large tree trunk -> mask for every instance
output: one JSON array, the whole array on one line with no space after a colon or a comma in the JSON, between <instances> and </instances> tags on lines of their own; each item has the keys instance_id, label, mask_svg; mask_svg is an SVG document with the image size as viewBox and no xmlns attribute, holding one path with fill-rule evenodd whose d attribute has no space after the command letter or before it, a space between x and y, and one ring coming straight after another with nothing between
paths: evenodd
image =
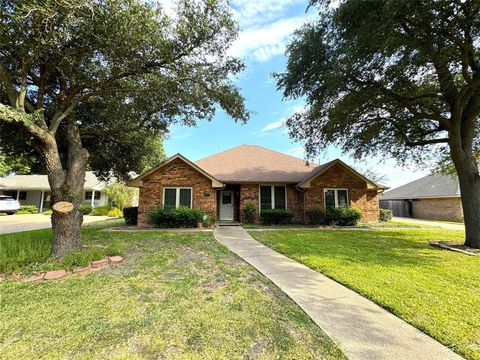
<instances>
[{"instance_id":1,"label":"large tree trunk","mask_svg":"<svg viewBox=\"0 0 480 360\"><path fill-rule=\"evenodd\" d=\"M459 180L466 233L465 240L465 245L474 248L480 248L480 177L477 162L473 152L473 140L475 132L475 124L473 120L469 121L460 119L456 121L452 118L452 126L449 132L449 144L451 157L456 169Z\"/></svg>"},{"instance_id":2,"label":"large tree trunk","mask_svg":"<svg viewBox=\"0 0 480 360\"><path fill-rule=\"evenodd\" d=\"M68 202L73 204L73 210L66 212L54 211L51 218L53 234L52 255L56 258L61 258L70 252L81 248L81 228L83 220L83 216L79 209L83 201L83 191L85 179L86 168L89 155L87 150L82 147L78 130L73 117L67 121L66 130L66 135L68 146L68 155L65 161L66 169L65 171L58 152L58 145L53 137L47 137L45 142L41 145L41 153L47 169L47 173L50 186L52 193L52 205L62 201Z\"/></svg>"},{"instance_id":3,"label":"large tree trunk","mask_svg":"<svg viewBox=\"0 0 480 360\"><path fill-rule=\"evenodd\" d=\"M478 173L474 173L463 170L458 171L458 173L464 217L466 235L465 240L465 245L474 248L480 248L480 180Z\"/></svg>"}]
</instances>

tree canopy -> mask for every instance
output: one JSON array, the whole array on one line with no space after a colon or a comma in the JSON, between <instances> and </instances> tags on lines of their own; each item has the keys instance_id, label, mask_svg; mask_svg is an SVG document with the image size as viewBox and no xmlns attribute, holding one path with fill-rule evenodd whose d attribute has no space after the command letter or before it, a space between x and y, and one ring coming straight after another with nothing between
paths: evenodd
<instances>
[{"instance_id":1,"label":"tree canopy","mask_svg":"<svg viewBox=\"0 0 480 360\"><path fill-rule=\"evenodd\" d=\"M114 176L124 179L130 171L140 172L163 157L161 137L172 123L194 126L199 120L210 121L220 108L237 121L247 121L249 114L244 105L244 99L232 80L244 67L241 61L226 54L237 35L238 29L227 3L220 0L191 1L179 0L171 16L158 2L142 0L0 0L0 121L2 127L0 148L20 154L29 148L35 150L45 169L52 192L52 204L61 201L71 202L74 209L67 214L52 213L53 240L53 255L59 257L80 246L81 204L86 168L90 167L103 177ZM15 144L10 140L19 137Z\"/></svg>"},{"instance_id":2,"label":"tree canopy","mask_svg":"<svg viewBox=\"0 0 480 360\"><path fill-rule=\"evenodd\" d=\"M382 153L394 156L400 161L408 159L425 160L427 148L448 153L448 124L455 102L468 109L468 116L474 119L469 129L472 137L478 137L480 104L479 96L480 82L480 64L478 43L480 39L480 1L459 1L359 0L355 1L340 1L337 6L331 6L330 1L312 1L311 5L318 11L319 17L297 31L287 50L288 62L285 73L276 74L279 87L287 98L306 98L306 112L294 114L287 122L292 138L299 140L307 139L306 149L310 157L330 144L334 144L358 157Z\"/></svg>"}]
</instances>

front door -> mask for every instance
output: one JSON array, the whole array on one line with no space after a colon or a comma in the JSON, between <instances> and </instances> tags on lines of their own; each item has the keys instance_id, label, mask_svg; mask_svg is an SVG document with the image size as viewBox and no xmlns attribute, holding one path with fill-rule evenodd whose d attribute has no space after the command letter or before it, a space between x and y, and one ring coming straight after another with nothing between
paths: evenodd
<instances>
[{"instance_id":1,"label":"front door","mask_svg":"<svg viewBox=\"0 0 480 360\"><path fill-rule=\"evenodd\" d=\"M220 220L234 220L234 194L232 190L222 190L220 194L221 194L220 201Z\"/></svg>"}]
</instances>

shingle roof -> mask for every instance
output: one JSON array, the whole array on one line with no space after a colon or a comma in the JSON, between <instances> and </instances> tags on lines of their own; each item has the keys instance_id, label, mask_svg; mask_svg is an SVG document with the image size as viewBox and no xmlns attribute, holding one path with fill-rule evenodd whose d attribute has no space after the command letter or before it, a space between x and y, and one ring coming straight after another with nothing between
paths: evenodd
<instances>
[{"instance_id":1,"label":"shingle roof","mask_svg":"<svg viewBox=\"0 0 480 360\"><path fill-rule=\"evenodd\" d=\"M259 146L255 145L241 145L196 161L195 164L222 182L278 182L297 183L307 177L317 165L311 164L307 166L304 160Z\"/></svg>"},{"instance_id":2,"label":"shingle roof","mask_svg":"<svg viewBox=\"0 0 480 360\"><path fill-rule=\"evenodd\" d=\"M50 190L48 179L46 175L13 175L0 178L0 189L5 190ZM84 189L89 190L95 189L96 190L101 190L107 184L97 179L93 172L89 171L86 172Z\"/></svg>"},{"instance_id":3,"label":"shingle roof","mask_svg":"<svg viewBox=\"0 0 480 360\"><path fill-rule=\"evenodd\" d=\"M388 200L403 199L431 198L444 197L460 197L460 191L458 179L454 176L438 174L432 174L388 191L383 194L382 199Z\"/></svg>"}]
</instances>

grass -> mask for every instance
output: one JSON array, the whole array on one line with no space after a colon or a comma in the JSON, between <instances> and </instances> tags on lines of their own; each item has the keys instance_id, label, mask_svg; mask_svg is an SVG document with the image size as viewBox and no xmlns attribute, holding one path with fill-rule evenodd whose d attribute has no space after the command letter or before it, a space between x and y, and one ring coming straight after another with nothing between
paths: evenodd
<instances>
[{"instance_id":1,"label":"grass","mask_svg":"<svg viewBox=\"0 0 480 360\"><path fill-rule=\"evenodd\" d=\"M471 256L434 248L428 245L429 240L445 240L462 242L465 232L431 228L423 229L392 229L361 231L357 230L343 231L328 230L316 231L287 231L249 232L258 240L270 247L342 283L367 297L469 359L480 359L480 262L480 257Z\"/></svg>"},{"instance_id":2,"label":"grass","mask_svg":"<svg viewBox=\"0 0 480 360\"><path fill-rule=\"evenodd\" d=\"M73 275L57 281L32 283L7 280L0 281L0 359L58 359L62 358L89 359L244 359L252 358L267 359L345 359L343 355L301 309L267 279L215 241L212 234L204 232L178 233L157 231L141 232L105 232L96 227L82 229L84 242L90 245L107 245L115 242L126 258L124 262L95 272ZM37 232L29 238L45 242L49 232Z\"/></svg>"},{"instance_id":3,"label":"grass","mask_svg":"<svg viewBox=\"0 0 480 360\"><path fill-rule=\"evenodd\" d=\"M57 261L50 256L51 250L51 229L43 229L38 230L0 235L0 272L7 273L17 272L28 274L40 271L47 271L57 269L63 269L72 270L73 268L86 265L92 261L100 259L108 255L122 255L117 242L111 241L101 248L97 247L92 247L70 253L62 261ZM114 221L105 222L100 225L85 225L83 232L87 237L87 246L88 244L88 235L92 232L97 232L101 228L115 225ZM124 221L117 221L117 223Z\"/></svg>"}]
</instances>

